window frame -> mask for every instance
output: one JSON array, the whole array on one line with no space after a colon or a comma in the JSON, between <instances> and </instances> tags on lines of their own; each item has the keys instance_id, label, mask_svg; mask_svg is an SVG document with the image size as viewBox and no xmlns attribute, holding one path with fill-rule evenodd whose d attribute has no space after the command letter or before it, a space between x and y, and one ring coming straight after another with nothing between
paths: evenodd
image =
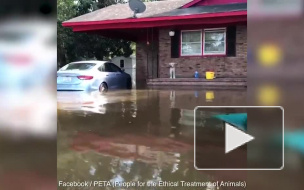
<instances>
[{"instance_id":1,"label":"window frame","mask_svg":"<svg viewBox=\"0 0 304 190\"><path fill-rule=\"evenodd\" d=\"M205 28L201 29L185 30L181 30L180 33L180 45L179 49L180 53L180 57L208 57L217 56L221 57L223 56L227 56L227 27L222 27L218 28ZM224 43L225 43L224 52L218 53L206 53L205 50L205 31L216 31L219 30L223 30L225 34ZM186 55L182 53L183 42L182 41L182 33L185 32L190 32L193 31L200 31L201 33L201 53L199 54L191 54L193 55L186 54Z\"/></svg>"},{"instance_id":2,"label":"window frame","mask_svg":"<svg viewBox=\"0 0 304 190\"><path fill-rule=\"evenodd\" d=\"M203 44L203 55L210 56L226 55L227 53L227 29L226 27L224 28L212 28L204 29ZM224 52L216 53L206 53L205 50L205 31L218 31L220 30L224 31Z\"/></svg>"},{"instance_id":3,"label":"window frame","mask_svg":"<svg viewBox=\"0 0 304 190\"><path fill-rule=\"evenodd\" d=\"M203 30L201 29L197 30L181 30L180 37L180 54L182 57L193 56L201 56L203 53L203 49L202 44L203 46L202 42L203 44ZM182 42L183 33L192 32L198 32L198 30L201 34L201 37L200 42L201 40L200 44L201 42L201 50L199 54L183 54L182 48L183 46L183 40Z\"/></svg>"}]
</instances>

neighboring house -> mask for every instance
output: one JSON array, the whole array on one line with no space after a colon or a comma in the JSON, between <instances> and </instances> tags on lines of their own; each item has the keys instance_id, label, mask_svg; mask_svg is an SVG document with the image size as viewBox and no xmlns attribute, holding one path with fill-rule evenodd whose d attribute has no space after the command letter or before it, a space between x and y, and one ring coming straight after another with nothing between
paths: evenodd
<instances>
[{"instance_id":1,"label":"neighboring house","mask_svg":"<svg viewBox=\"0 0 304 190\"><path fill-rule=\"evenodd\" d=\"M120 56L112 58L111 61L113 63L122 69L132 77L132 79L133 87L136 83L136 57L133 55L129 56L131 57L126 57Z\"/></svg>"},{"instance_id":2,"label":"neighboring house","mask_svg":"<svg viewBox=\"0 0 304 190\"><path fill-rule=\"evenodd\" d=\"M129 8L128 4L117 4L74 18L63 23L63 26L72 28L74 32L98 32L99 34L107 37L124 39L136 42L136 77L137 85L141 82L160 80L168 81L169 75L169 63L173 62L176 63L176 74L177 78L188 79L193 78L195 71L198 71L201 77L205 77L205 71L214 69L217 79L213 81L224 79L234 81L230 84L236 84L235 78L246 78L247 74L247 0L165 0L146 3L147 8L145 12L137 15L137 18L132 18L133 13ZM245 79L242 84L246 83Z\"/></svg>"}]
</instances>

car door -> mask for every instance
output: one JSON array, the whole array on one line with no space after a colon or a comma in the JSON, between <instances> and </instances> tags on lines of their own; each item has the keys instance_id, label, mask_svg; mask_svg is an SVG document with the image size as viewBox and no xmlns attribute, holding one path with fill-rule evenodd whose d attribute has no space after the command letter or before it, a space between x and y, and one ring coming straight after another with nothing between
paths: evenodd
<instances>
[{"instance_id":1,"label":"car door","mask_svg":"<svg viewBox=\"0 0 304 190\"><path fill-rule=\"evenodd\" d=\"M126 87L126 83L125 76L121 69L119 67L112 63L109 63L109 64L111 67L112 72L115 73L115 81L117 88L124 88Z\"/></svg>"},{"instance_id":2,"label":"car door","mask_svg":"<svg viewBox=\"0 0 304 190\"><path fill-rule=\"evenodd\" d=\"M104 78L104 82L106 82L109 89L113 89L117 88L116 75L115 71L114 73L110 64L111 63L105 63L98 69L101 71Z\"/></svg>"}]
</instances>

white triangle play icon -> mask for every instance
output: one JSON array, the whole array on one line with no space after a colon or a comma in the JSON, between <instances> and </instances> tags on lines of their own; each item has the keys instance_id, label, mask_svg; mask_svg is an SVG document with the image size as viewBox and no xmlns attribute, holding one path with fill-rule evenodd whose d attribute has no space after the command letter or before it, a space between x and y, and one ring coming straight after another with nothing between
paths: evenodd
<instances>
[{"instance_id":1,"label":"white triangle play icon","mask_svg":"<svg viewBox=\"0 0 304 190\"><path fill-rule=\"evenodd\" d=\"M228 153L233 150L242 145L253 140L254 138L254 137L248 134L247 134L240 130L227 123L225 123L225 153Z\"/></svg>"}]
</instances>

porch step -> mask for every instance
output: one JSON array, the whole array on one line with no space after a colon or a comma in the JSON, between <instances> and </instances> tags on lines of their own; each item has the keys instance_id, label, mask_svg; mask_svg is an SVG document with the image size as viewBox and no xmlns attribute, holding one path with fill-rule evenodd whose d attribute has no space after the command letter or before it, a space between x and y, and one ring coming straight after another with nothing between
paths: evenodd
<instances>
[{"instance_id":1,"label":"porch step","mask_svg":"<svg viewBox=\"0 0 304 190\"><path fill-rule=\"evenodd\" d=\"M226 86L245 87L247 87L247 78L218 78L211 80L209 80L202 78L197 79L193 78L178 78L174 79L166 78L158 78L156 79L147 79L147 85L152 86L208 86L213 87L211 86L217 87Z\"/></svg>"}]
</instances>

